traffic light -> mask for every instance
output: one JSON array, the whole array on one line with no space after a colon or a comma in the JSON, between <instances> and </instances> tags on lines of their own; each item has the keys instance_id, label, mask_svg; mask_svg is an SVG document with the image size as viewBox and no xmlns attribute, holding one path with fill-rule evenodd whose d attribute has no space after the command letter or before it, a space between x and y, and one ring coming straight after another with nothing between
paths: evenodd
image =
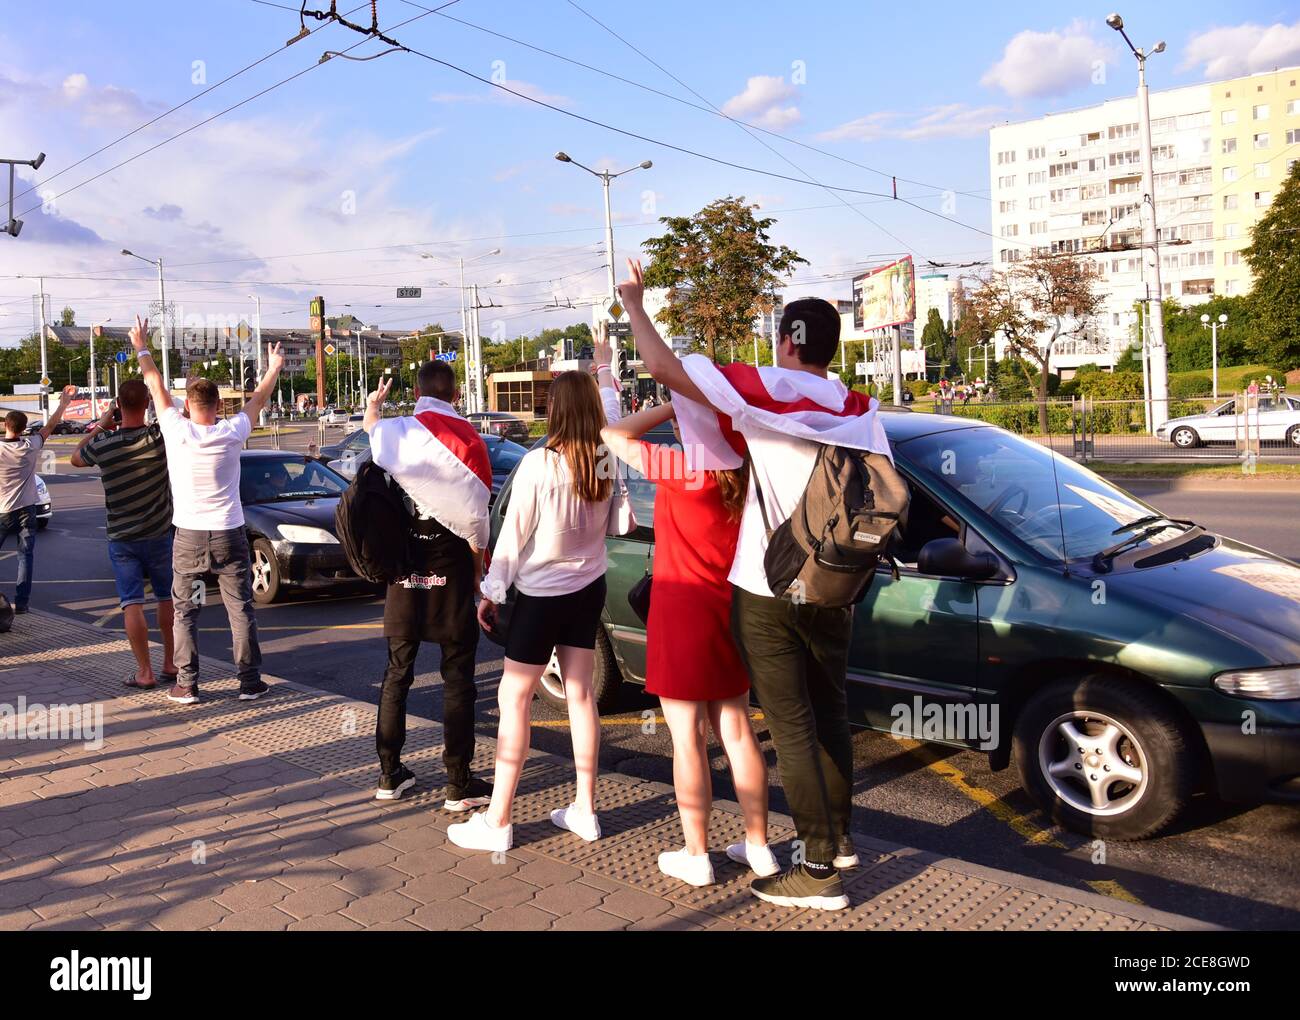
<instances>
[{"instance_id":1,"label":"traffic light","mask_svg":"<svg viewBox=\"0 0 1300 1020\"><path fill-rule=\"evenodd\" d=\"M243 390L248 391L256 389L257 383L256 368L255 364L251 360L243 361Z\"/></svg>"}]
</instances>

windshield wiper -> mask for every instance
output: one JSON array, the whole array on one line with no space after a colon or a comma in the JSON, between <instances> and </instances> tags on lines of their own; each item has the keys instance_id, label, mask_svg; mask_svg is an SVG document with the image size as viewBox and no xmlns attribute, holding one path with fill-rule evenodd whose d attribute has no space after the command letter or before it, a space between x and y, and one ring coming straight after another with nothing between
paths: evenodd
<instances>
[{"instance_id":1,"label":"windshield wiper","mask_svg":"<svg viewBox=\"0 0 1300 1020\"><path fill-rule=\"evenodd\" d=\"M1109 570L1110 562L1115 556L1129 548L1133 547L1169 528L1169 523L1162 523L1147 528L1109 547L1098 552L1093 559L1093 568L1100 572L1105 572ZM1188 529L1198 527L1190 522L1178 521L1171 521L1175 524L1187 524L1191 527ZM1150 519L1160 521L1170 521L1165 518L1157 516Z\"/></svg>"},{"instance_id":2,"label":"windshield wiper","mask_svg":"<svg viewBox=\"0 0 1300 1020\"><path fill-rule=\"evenodd\" d=\"M1183 519L1177 519L1158 514L1153 514L1140 517L1118 527L1111 532L1112 535L1118 535L1128 531L1158 522L1166 522L1165 526L1176 525L1188 529L1196 526L1194 521Z\"/></svg>"}]
</instances>

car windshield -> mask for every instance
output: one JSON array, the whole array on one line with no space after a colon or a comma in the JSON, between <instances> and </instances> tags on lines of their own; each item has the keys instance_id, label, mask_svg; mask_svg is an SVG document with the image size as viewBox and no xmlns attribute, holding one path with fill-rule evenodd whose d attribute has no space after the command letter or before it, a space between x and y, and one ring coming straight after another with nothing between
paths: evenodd
<instances>
[{"instance_id":1,"label":"car windshield","mask_svg":"<svg viewBox=\"0 0 1300 1020\"><path fill-rule=\"evenodd\" d=\"M1061 561L1087 560L1135 532L1124 527L1147 518L1158 524L1166 520L1155 511L1077 463L1056 454L1037 443L993 428L973 428L933 434L900 443L897 452L941 494L951 493L1049 559ZM1145 535L1144 540L1154 543L1175 537L1184 526L1172 524Z\"/></svg>"},{"instance_id":2,"label":"car windshield","mask_svg":"<svg viewBox=\"0 0 1300 1020\"><path fill-rule=\"evenodd\" d=\"M346 489L348 482L334 471L317 461L298 455L287 454L283 456L245 457L241 462L240 498L245 505L338 496Z\"/></svg>"}]
</instances>

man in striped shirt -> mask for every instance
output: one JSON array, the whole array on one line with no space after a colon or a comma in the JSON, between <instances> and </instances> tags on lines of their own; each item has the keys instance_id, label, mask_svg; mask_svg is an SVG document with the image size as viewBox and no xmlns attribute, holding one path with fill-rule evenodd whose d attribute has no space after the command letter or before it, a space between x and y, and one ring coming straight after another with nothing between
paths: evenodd
<instances>
[{"instance_id":1,"label":"man in striped shirt","mask_svg":"<svg viewBox=\"0 0 1300 1020\"><path fill-rule=\"evenodd\" d=\"M158 684L150 659L147 622L144 613L146 576L149 580L158 606L158 624L164 648L162 681L174 685L177 671L174 662L172 583L173 508L165 448L159 424L145 425L149 394L143 381L132 379L121 385L116 403L122 419L118 426L111 404L99 420L97 429L83 439L70 460L74 467L99 466L104 486L110 558L130 645L137 662L137 672L126 680L127 687L150 689Z\"/></svg>"}]
</instances>

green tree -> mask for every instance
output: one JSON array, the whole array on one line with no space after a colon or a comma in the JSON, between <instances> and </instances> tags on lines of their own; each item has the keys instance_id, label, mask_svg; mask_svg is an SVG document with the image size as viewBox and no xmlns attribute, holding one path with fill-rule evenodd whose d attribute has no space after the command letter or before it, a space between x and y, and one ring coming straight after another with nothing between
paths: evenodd
<instances>
[{"instance_id":1,"label":"green tree","mask_svg":"<svg viewBox=\"0 0 1300 1020\"><path fill-rule=\"evenodd\" d=\"M1098 288L1100 268L1093 260L1084 258L1038 256L986 273L968 295L965 319L976 319L971 327L980 335L1002 334L1008 342L1008 352L1032 368L1037 380L1030 380L1030 369L1025 372L1027 382L1036 382L1040 428L1045 434L1048 430L1047 398L1051 387L1051 351L1058 340L1085 337L1104 302ZM999 370L998 393L1003 394L1002 374Z\"/></svg>"},{"instance_id":2,"label":"green tree","mask_svg":"<svg viewBox=\"0 0 1300 1020\"><path fill-rule=\"evenodd\" d=\"M1251 244L1242 251L1252 273L1254 282L1249 298L1259 328L1258 345L1252 354L1265 363L1289 369L1300 366L1300 160L1293 165L1274 201L1251 229Z\"/></svg>"},{"instance_id":3,"label":"green tree","mask_svg":"<svg viewBox=\"0 0 1300 1020\"><path fill-rule=\"evenodd\" d=\"M754 317L771 308L775 288L798 266L808 262L787 246L770 244L768 232L775 219L755 216L756 206L731 196L714 201L690 217L660 217L666 233L642 243L650 261L645 270L646 286L667 288L667 304L657 317L673 334L688 336L715 361L720 348L742 347L751 343Z\"/></svg>"},{"instance_id":4,"label":"green tree","mask_svg":"<svg viewBox=\"0 0 1300 1020\"><path fill-rule=\"evenodd\" d=\"M76 315L74 310L70 306L66 306L61 310L60 317L60 325L66 327L76 326Z\"/></svg>"},{"instance_id":5,"label":"green tree","mask_svg":"<svg viewBox=\"0 0 1300 1020\"><path fill-rule=\"evenodd\" d=\"M927 366L933 361L950 370L956 358L956 344L953 336L945 325L937 308L931 308L928 313L926 322L921 335L921 343L924 349Z\"/></svg>"}]
</instances>

